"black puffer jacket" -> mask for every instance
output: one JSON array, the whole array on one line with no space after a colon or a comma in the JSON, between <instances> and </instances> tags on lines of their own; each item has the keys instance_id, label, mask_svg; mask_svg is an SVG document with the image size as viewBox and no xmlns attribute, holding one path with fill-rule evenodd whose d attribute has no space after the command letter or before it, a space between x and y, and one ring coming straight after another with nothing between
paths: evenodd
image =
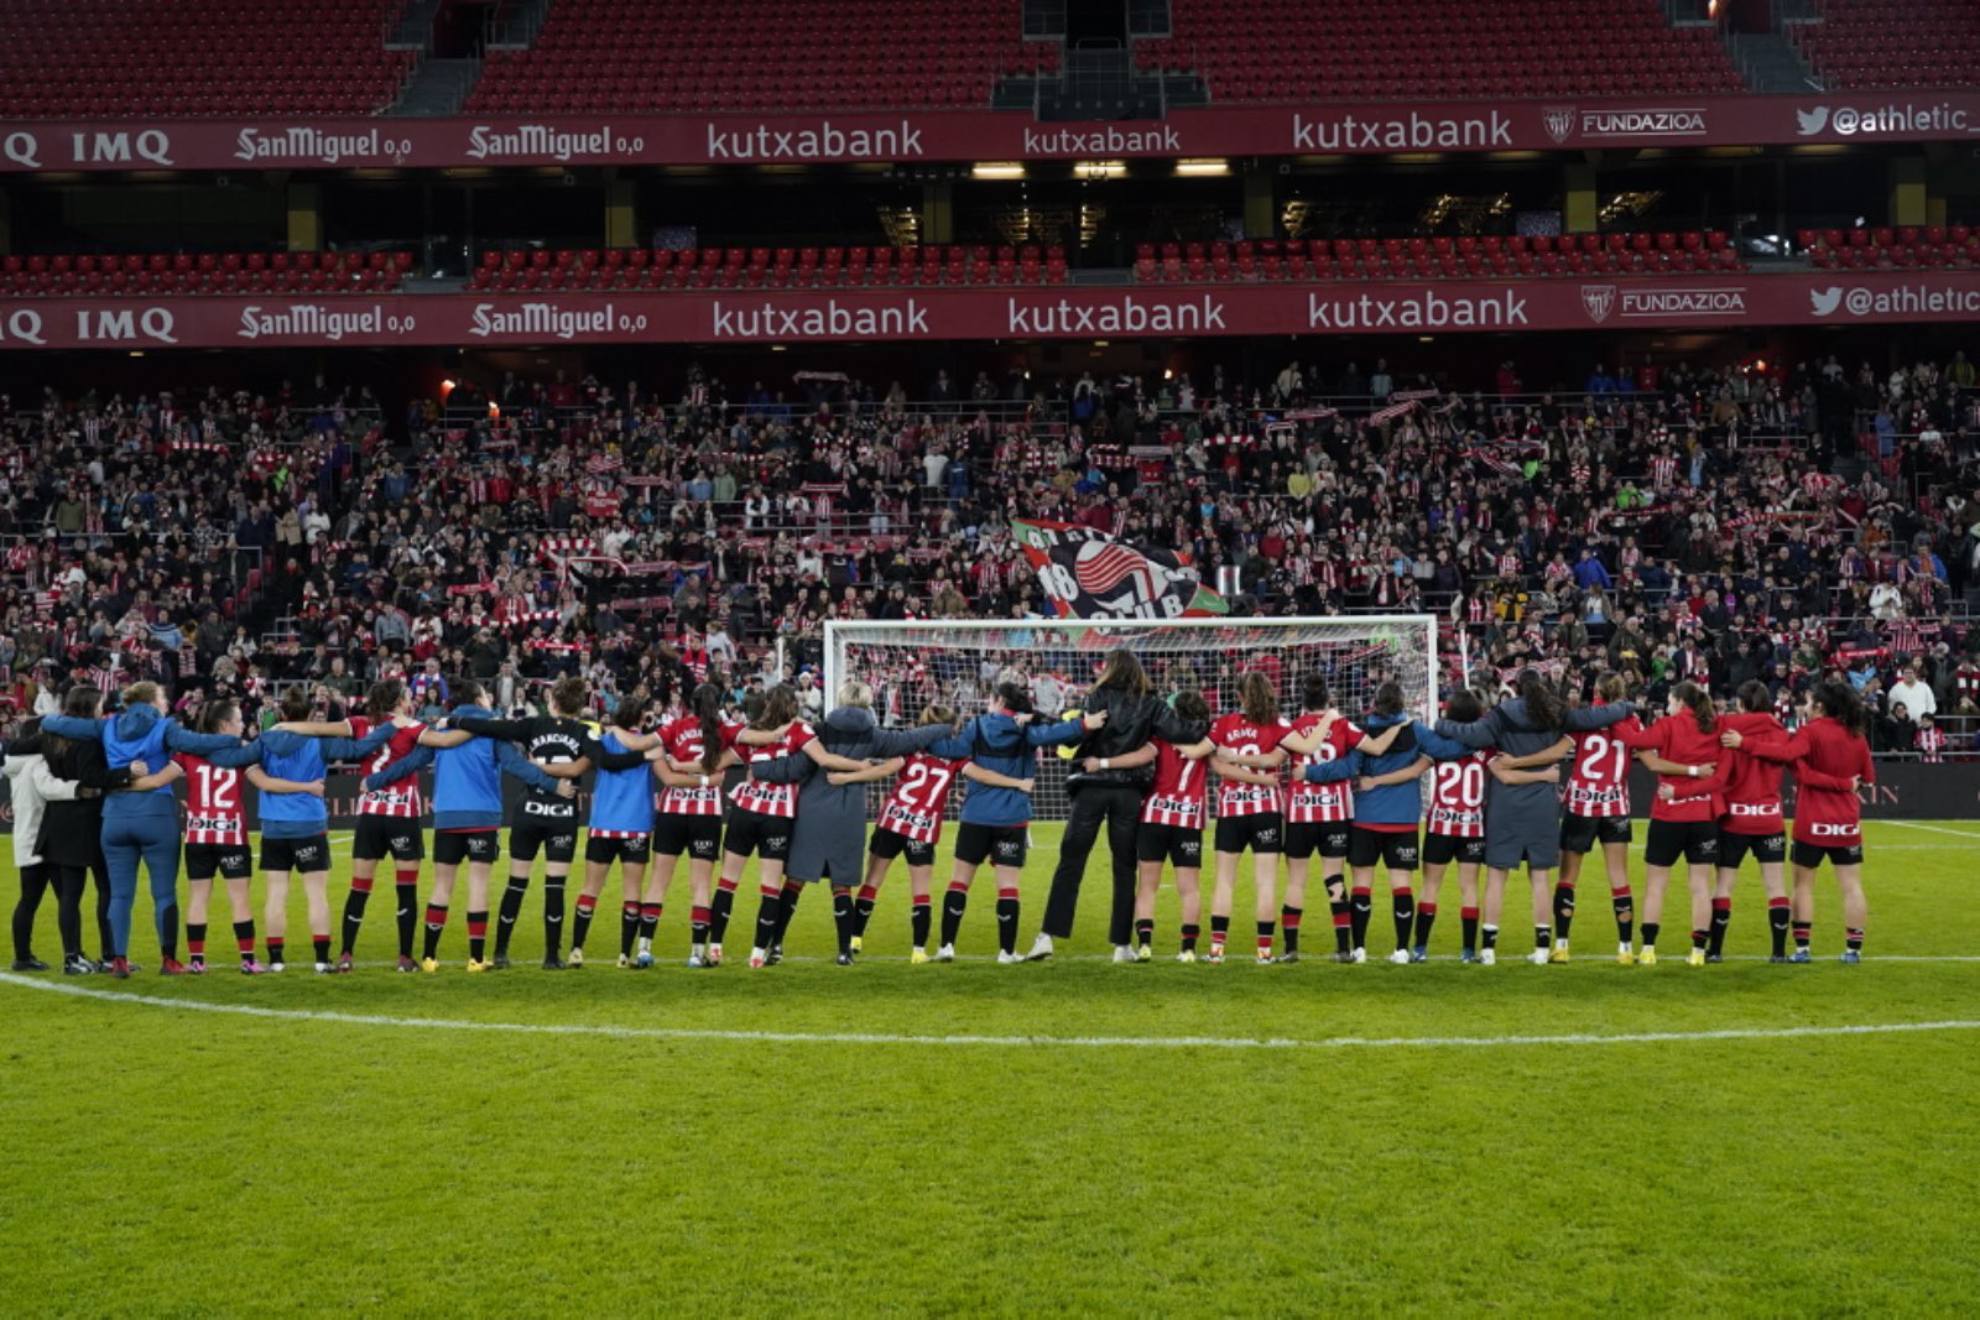
<instances>
[{"instance_id":1,"label":"black puffer jacket","mask_svg":"<svg viewBox=\"0 0 1980 1320\"><path fill-rule=\"evenodd\" d=\"M1082 712L1106 711L1109 719L1101 729L1087 734L1073 751L1075 760L1088 757L1119 758L1140 748L1154 736L1180 746L1197 743L1207 734L1207 725L1183 721L1165 701L1153 696L1142 696L1118 689L1096 688L1086 696ZM1111 769L1090 773L1076 771L1067 778L1069 792L1090 785L1144 787L1152 781L1152 766L1127 769Z\"/></svg>"}]
</instances>

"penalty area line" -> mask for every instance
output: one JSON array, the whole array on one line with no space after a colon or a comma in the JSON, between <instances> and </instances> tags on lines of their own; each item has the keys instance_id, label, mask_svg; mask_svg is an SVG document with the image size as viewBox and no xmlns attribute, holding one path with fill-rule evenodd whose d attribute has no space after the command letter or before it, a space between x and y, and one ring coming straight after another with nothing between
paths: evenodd
<instances>
[{"instance_id":1,"label":"penalty area line","mask_svg":"<svg viewBox=\"0 0 1980 1320\"><path fill-rule=\"evenodd\" d=\"M167 1009L281 1021L296 1021L398 1029L694 1042L965 1047L990 1048L1313 1050L1540 1047L1562 1045L1607 1045L1815 1038L1980 1030L1980 1019L1776 1028L1733 1028L1691 1032L1579 1033L1488 1036L1281 1038L913 1034L838 1032L793 1032L622 1026L606 1024L515 1023L373 1015L205 1002L102 990L0 972L0 983L62 996Z\"/></svg>"}]
</instances>

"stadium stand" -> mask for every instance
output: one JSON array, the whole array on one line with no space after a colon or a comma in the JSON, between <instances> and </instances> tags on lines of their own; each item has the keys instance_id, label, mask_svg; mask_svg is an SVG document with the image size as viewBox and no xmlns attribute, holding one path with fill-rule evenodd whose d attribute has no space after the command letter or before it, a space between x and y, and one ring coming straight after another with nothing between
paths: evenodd
<instances>
[{"instance_id":1,"label":"stadium stand","mask_svg":"<svg viewBox=\"0 0 1980 1320\"><path fill-rule=\"evenodd\" d=\"M528 50L490 49L480 82L466 105L469 112L821 110L987 106L996 77L1057 67L1058 45L1022 41L1019 0L911 0L907 3L860 0L796 8L776 0L734 0L722 6L683 0L559 0Z\"/></svg>"},{"instance_id":2,"label":"stadium stand","mask_svg":"<svg viewBox=\"0 0 1980 1320\"><path fill-rule=\"evenodd\" d=\"M1965 225L1916 227L1867 227L1798 231L1797 240L1815 266L1823 269L1968 268L1980 264L1980 235Z\"/></svg>"},{"instance_id":3,"label":"stadium stand","mask_svg":"<svg viewBox=\"0 0 1980 1320\"><path fill-rule=\"evenodd\" d=\"M1845 669L1875 703L1910 661L1937 693L1949 755L1970 755L1980 712L1980 532L1968 531L1980 425L1973 364L1959 356L1890 373L1815 360L1771 372L1596 366L1570 395L1528 395L1505 371L1489 393L1441 393L1432 380L1293 361L1262 382L1214 367L1206 375L931 380L924 401L839 373L801 373L782 388L736 388L695 368L663 390L585 381L503 379L387 420L368 389L284 385L279 393L45 396L4 419L0 654L16 711L30 711L51 670L106 684L142 676L264 700L295 681L355 685L439 657L449 673L514 677L505 705L564 672L587 672L609 703L679 664L739 659L752 670L814 653L824 618L1005 617L1039 604L1035 582L1001 523L1008 508L1191 549L1210 575L1235 574L1241 607L1272 615L1434 609L1468 633L1475 658L1508 671L1527 660L1626 667L1652 695L1681 676L1709 674L1716 691L1758 675L1796 691L1830 667ZM1903 753L1915 737L1884 703L1878 746Z\"/></svg>"},{"instance_id":4,"label":"stadium stand","mask_svg":"<svg viewBox=\"0 0 1980 1320\"><path fill-rule=\"evenodd\" d=\"M693 249L581 249L485 251L469 283L475 289L525 292L540 289L796 288L850 286L1061 284L1067 280L1066 254L1061 246L928 245L921 247L742 247Z\"/></svg>"},{"instance_id":5,"label":"stadium stand","mask_svg":"<svg viewBox=\"0 0 1980 1320\"><path fill-rule=\"evenodd\" d=\"M1486 0L1435 0L1402 8L1376 0L1354 0L1318 8L1303 0L1174 0L1172 36L1136 42L1135 62L1143 70L1202 74L1215 101L1273 101L1328 96L1365 98L1738 93L1745 87L1711 26L1672 27L1656 0L1550 0L1532 4L1509 4Z\"/></svg>"},{"instance_id":6,"label":"stadium stand","mask_svg":"<svg viewBox=\"0 0 1980 1320\"><path fill-rule=\"evenodd\" d=\"M391 292L412 267L411 252L334 253L257 251L189 254L11 254L0 258L0 293L27 296L58 296L133 293L226 294L264 292L322 293L333 292Z\"/></svg>"},{"instance_id":7,"label":"stadium stand","mask_svg":"<svg viewBox=\"0 0 1980 1320\"><path fill-rule=\"evenodd\" d=\"M1725 234L1717 231L1669 231L1548 236L1461 236L1263 240L1234 242L1139 244L1133 272L1140 282L1182 282L1267 280L1580 276L1594 274L1682 274L1744 270L1745 265Z\"/></svg>"},{"instance_id":8,"label":"stadium stand","mask_svg":"<svg viewBox=\"0 0 1980 1320\"><path fill-rule=\"evenodd\" d=\"M18 117L137 115L192 117L238 114L371 114L390 104L413 67L415 53L384 49L383 32L403 0L288 0L278 5L249 0L0 0L0 113Z\"/></svg>"},{"instance_id":9,"label":"stadium stand","mask_svg":"<svg viewBox=\"0 0 1980 1320\"><path fill-rule=\"evenodd\" d=\"M1784 29L1804 59L1828 87L1838 89L1891 89L1913 87L1946 87L1970 85L1980 64L1980 9L1964 0L1823 0L1814 21L1788 23Z\"/></svg>"}]
</instances>

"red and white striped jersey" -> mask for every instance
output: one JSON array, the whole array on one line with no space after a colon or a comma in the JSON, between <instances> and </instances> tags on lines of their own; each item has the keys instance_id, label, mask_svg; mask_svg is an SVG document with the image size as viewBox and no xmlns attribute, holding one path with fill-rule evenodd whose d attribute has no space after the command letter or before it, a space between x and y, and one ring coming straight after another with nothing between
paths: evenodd
<instances>
[{"instance_id":1,"label":"red and white striped jersey","mask_svg":"<svg viewBox=\"0 0 1980 1320\"><path fill-rule=\"evenodd\" d=\"M416 819L424 814L419 774L414 773L382 789L362 789L358 800L357 814ZM424 725L415 725L397 731L387 742L370 754L363 765L360 780L382 772L416 750ZM376 727L375 722L366 717L353 717L348 720L354 738L361 739Z\"/></svg>"},{"instance_id":2,"label":"red and white striped jersey","mask_svg":"<svg viewBox=\"0 0 1980 1320\"><path fill-rule=\"evenodd\" d=\"M1915 741L1923 763L1932 764L1943 763L1945 739L1944 731L1936 725L1926 727L1921 727L1917 730Z\"/></svg>"},{"instance_id":3,"label":"red and white striped jersey","mask_svg":"<svg viewBox=\"0 0 1980 1320\"><path fill-rule=\"evenodd\" d=\"M1293 729L1283 718L1263 726L1254 723L1239 712L1220 716L1211 727L1209 737L1218 747L1245 755L1264 755L1272 752ZM1277 784L1265 786L1225 778L1220 783L1217 810L1219 818L1282 812L1284 794Z\"/></svg>"},{"instance_id":4,"label":"red and white striped jersey","mask_svg":"<svg viewBox=\"0 0 1980 1320\"><path fill-rule=\"evenodd\" d=\"M878 827L912 841L932 844L938 842L947 802L955 782L968 762L933 756L925 752L915 752L909 756L878 818Z\"/></svg>"},{"instance_id":5,"label":"red and white striped jersey","mask_svg":"<svg viewBox=\"0 0 1980 1320\"><path fill-rule=\"evenodd\" d=\"M746 777L732 792L731 799L737 809L777 818L789 819L795 817L799 785L795 784L768 783ZM750 748L747 757L749 763L758 764L801 752L817 735L808 723L800 720L793 723L779 742L762 747Z\"/></svg>"},{"instance_id":6,"label":"red and white striped jersey","mask_svg":"<svg viewBox=\"0 0 1980 1320\"><path fill-rule=\"evenodd\" d=\"M1475 750L1458 759L1437 762L1432 771L1432 791L1427 833L1471 840L1484 837L1484 808L1488 762L1495 753L1494 749Z\"/></svg>"},{"instance_id":7,"label":"red and white striped jersey","mask_svg":"<svg viewBox=\"0 0 1980 1320\"><path fill-rule=\"evenodd\" d=\"M176 753L173 758L184 772L187 786L184 842L191 844L245 845L246 840L244 809L240 788L242 771L231 768L216 767L203 757Z\"/></svg>"},{"instance_id":8,"label":"red and white striped jersey","mask_svg":"<svg viewBox=\"0 0 1980 1320\"><path fill-rule=\"evenodd\" d=\"M1573 734L1576 746L1570 775L1563 793L1563 805L1568 814L1588 818L1629 817L1631 810L1627 778L1631 755L1618 734L1640 731L1640 721L1632 714L1611 730L1598 730Z\"/></svg>"},{"instance_id":9,"label":"red and white striped jersey","mask_svg":"<svg viewBox=\"0 0 1980 1320\"><path fill-rule=\"evenodd\" d=\"M722 810L719 778L713 776L708 787L666 787L655 794L655 808L662 813L689 816L719 816ZM707 750L699 719L690 713L669 721L658 730L666 753L675 762L701 762ZM723 720L719 726L723 750L733 747L736 734L745 726Z\"/></svg>"},{"instance_id":10,"label":"red and white striped jersey","mask_svg":"<svg viewBox=\"0 0 1980 1320\"><path fill-rule=\"evenodd\" d=\"M1353 792L1348 782L1319 784L1307 782L1303 773L1307 766L1338 760L1365 739L1365 732L1344 717L1333 724L1326 741L1312 752L1292 759L1286 823L1347 823L1353 820ZM1306 734L1320 726L1321 712L1305 712L1293 721L1292 728L1297 733Z\"/></svg>"},{"instance_id":11,"label":"red and white striped jersey","mask_svg":"<svg viewBox=\"0 0 1980 1320\"><path fill-rule=\"evenodd\" d=\"M1140 819L1142 823L1198 830L1204 828L1208 777L1208 768L1204 759L1188 759L1171 743L1156 738L1157 757L1155 782L1145 801Z\"/></svg>"}]
</instances>

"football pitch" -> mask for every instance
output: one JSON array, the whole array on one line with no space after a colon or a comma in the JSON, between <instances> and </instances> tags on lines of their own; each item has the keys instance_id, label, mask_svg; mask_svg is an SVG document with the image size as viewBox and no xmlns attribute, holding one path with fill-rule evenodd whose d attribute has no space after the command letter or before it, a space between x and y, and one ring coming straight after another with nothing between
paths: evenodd
<instances>
[{"instance_id":1,"label":"football pitch","mask_svg":"<svg viewBox=\"0 0 1980 1320\"><path fill-rule=\"evenodd\" d=\"M757 898L746 877L721 970L686 970L686 866L669 895L652 971L616 969L618 878L607 886L583 971L542 972L539 870L506 972L468 976L459 890L438 976L396 974L391 885L382 875L351 977L236 975L224 896L215 894L206 978L162 979L144 893L134 921L134 979L0 975L7 1063L0 1075L0 1311L15 1314L722 1312L1314 1313L1318 1311L1972 1314L1980 1277L1980 823L1867 824L1871 929L1863 966L1838 965L1843 930L1832 880L1820 882L1815 966L1769 966L1764 902L1754 867L1742 874L1725 965L1688 969L1681 883L1654 968L1620 968L1599 871L1584 874L1571 966L1530 967L1524 884L1511 887L1499 967L1460 967L1453 877L1427 966L1334 965L1324 901L1311 898L1303 964L1251 965L1248 880L1241 880L1228 965L1176 965L1173 893L1165 886L1155 963L1121 967L1105 960L1104 844L1092 857L1075 940L1053 964L997 967L990 877L979 879L954 965L909 966L906 869L892 872L857 967L835 967L828 897L807 894L778 968L744 967ZM1040 920L1059 827L1040 824L1026 875L1022 949ZM1390 948L1385 880L1378 877L1370 954ZM37 929L36 952L56 961L52 899ZM342 835L331 906L339 912L349 863ZM289 940L307 958L300 885Z\"/></svg>"}]
</instances>

